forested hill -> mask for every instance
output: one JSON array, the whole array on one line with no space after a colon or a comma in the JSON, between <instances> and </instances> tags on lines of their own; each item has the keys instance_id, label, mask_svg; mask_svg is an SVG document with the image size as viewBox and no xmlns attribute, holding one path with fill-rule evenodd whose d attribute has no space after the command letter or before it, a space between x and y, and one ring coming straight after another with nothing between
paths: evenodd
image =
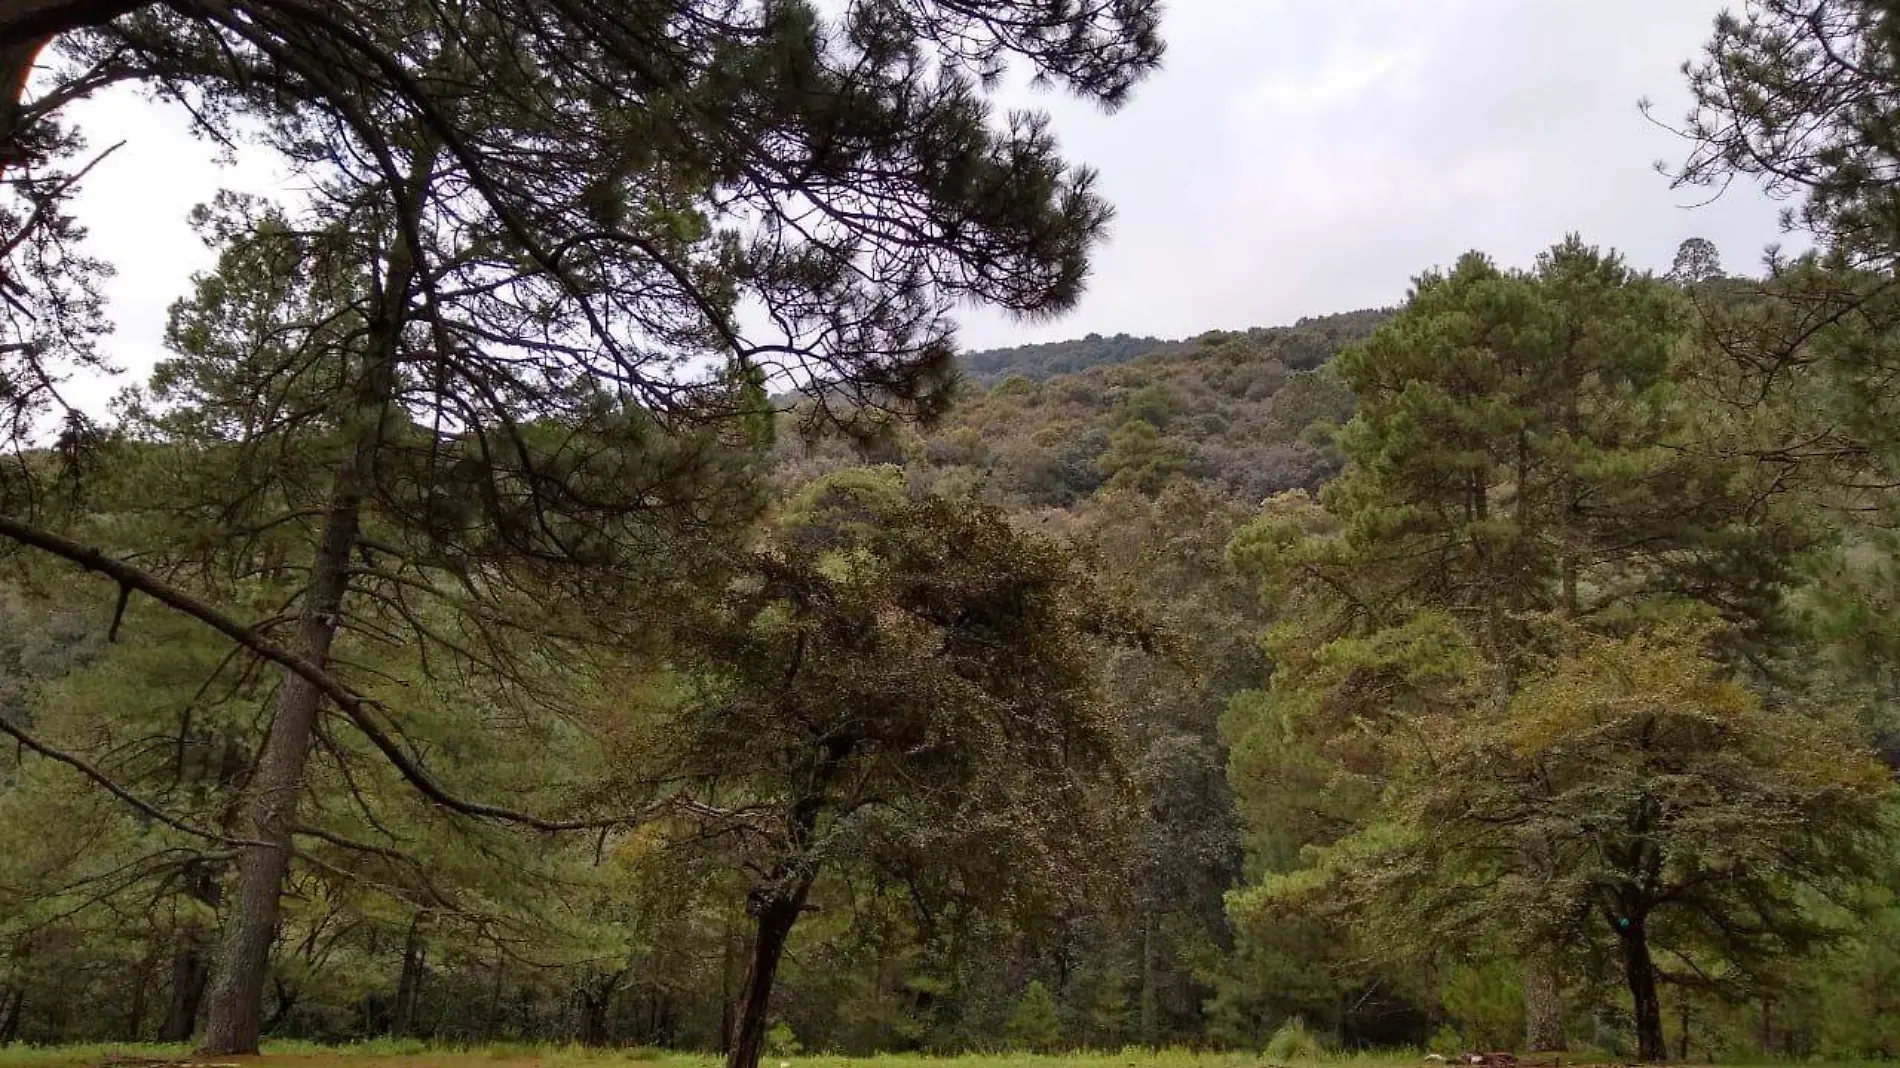
<instances>
[{"instance_id":1,"label":"forested hill","mask_svg":"<svg viewBox=\"0 0 1900 1068\"><path fill-rule=\"evenodd\" d=\"M1100 492L1122 489L1151 494L1178 478L1250 506L1288 488L1316 489L1340 469L1341 460L1333 446L1333 431L1353 413L1353 396L1326 367L1332 356L1370 336L1392 313L1382 310L1365 310L1302 320L1292 326L1208 333L1181 341L1091 335L1080 340L976 353L966 357L967 390L944 424L927 433L908 432L880 459L907 464L915 478L948 490L972 490L993 503L1012 509L1068 508ZM861 458L835 443L817 448L798 442L782 459L787 473L801 477Z\"/></svg>"},{"instance_id":2,"label":"forested hill","mask_svg":"<svg viewBox=\"0 0 1900 1068\"><path fill-rule=\"evenodd\" d=\"M1149 336L1132 336L1121 332L1111 337L1092 332L1083 338L974 351L961 356L959 362L967 377L989 386L1012 374L1038 381L1099 366L1125 363L1150 356L1162 356L1194 351L1198 339L1171 341ZM1386 313L1366 310L1303 319L1291 327L1255 328L1242 335L1291 364L1312 359L1312 349L1327 350L1341 333L1362 336L1369 321L1375 327ZM1201 338L1224 336L1218 330Z\"/></svg>"},{"instance_id":3,"label":"forested hill","mask_svg":"<svg viewBox=\"0 0 1900 1068\"><path fill-rule=\"evenodd\" d=\"M1094 332L1082 338L969 352L960 357L961 367L970 378L989 385L1012 373L1040 380L1101 365L1116 364L1180 348L1182 344L1148 336L1133 336L1123 333L1105 337Z\"/></svg>"}]
</instances>

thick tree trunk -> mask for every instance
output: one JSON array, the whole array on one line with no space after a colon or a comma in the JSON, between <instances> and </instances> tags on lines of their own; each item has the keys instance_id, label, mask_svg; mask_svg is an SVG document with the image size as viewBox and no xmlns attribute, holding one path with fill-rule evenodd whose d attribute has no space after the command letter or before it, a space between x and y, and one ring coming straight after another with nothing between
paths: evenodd
<instances>
[{"instance_id":1,"label":"thick tree trunk","mask_svg":"<svg viewBox=\"0 0 1900 1068\"><path fill-rule=\"evenodd\" d=\"M239 810L238 837L252 843L238 849L236 893L211 987L201 1051L216 1055L257 1053L261 1034L263 990L279 918L280 896L291 858L291 831L323 694L305 677L285 670L271 724ZM361 512L397 382L402 323L416 273L415 253L401 237L395 242L363 348L363 375L350 414L353 450L336 477L324 526L311 566L294 650L306 663L326 667L349 585L351 559L360 535ZM413 189L425 188L433 168L434 152L424 151L416 155L409 178Z\"/></svg>"},{"instance_id":2,"label":"thick tree trunk","mask_svg":"<svg viewBox=\"0 0 1900 1068\"><path fill-rule=\"evenodd\" d=\"M240 812L240 837L254 843L238 849L237 887L210 993L209 1013L200 1048L209 1055L256 1054L261 1034L263 989L279 920L281 890L291 858L291 831L322 696L315 686L299 675L285 672L269 731ZM348 581L349 562L358 534L362 492L354 469L341 474L315 558L295 651L301 658L320 667L326 665Z\"/></svg>"},{"instance_id":3,"label":"thick tree trunk","mask_svg":"<svg viewBox=\"0 0 1900 1068\"><path fill-rule=\"evenodd\" d=\"M757 1068L764 1051L770 996L789 936L804 906L810 887L809 881L802 881L789 895L772 897L756 910L756 933L751 958L742 988L732 1036L725 1063L726 1068Z\"/></svg>"},{"instance_id":4,"label":"thick tree trunk","mask_svg":"<svg viewBox=\"0 0 1900 1068\"><path fill-rule=\"evenodd\" d=\"M406 936L391 1025L391 1033L397 1037L405 1037L413 1033L424 975L426 957L423 934L428 918L428 912L418 912L412 921Z\"/></svg>"},{"instance_id":5,"label":"thick tree trunk","mask_svg":"<svg viewBox=\"0 0 1900 1068\"><path fill-rule=\"evenodd\" d=\"M160 1042L183 1042L190 1039L194 1031L210 974L210 957L211 939L208 931L195 922L188 922L178 930L173 947L169 981L170 991L166 1014L160 1030ZM215 911L220 902L220 889L215 871L205 862L194 862L184 875L185 891L195 901Z\"/></svg>"},{"instance_id":6,"label":"thick tree trunk","mask_svg":"<svg viewBox=\"0 0 1900 1068\"><path fill-rule=\"evenodd\" d=\"M25 88L33 69L36 57L50 38L42 36L25 38L0 45L0 177L4 177L7 171L27 160L31 154L22 135L27 124L23 114Z\"/></svg>"},{"instance_id":7,"label":"thick tree trunk","mask_svg":"<svg viewBox=\"0 0 1900 1068\"><path fill-rule=\"evenodd\" d=\"M18 987L0 988L0 1046L5 1046L14 1042L18 1037L23 1007L24 991Z\"/></svg>"},{"instance_id":8,"label":"thick tree trunk","mask_svg":"<svg viewBox=\"0 0 1900 1068\"><path fill-rule=\"evenodd\" d=\"M591 1047L608 1045L612 1006L619 981L615 979L593 987L583 987L581 991L581 1015L578 1039L581 1045Z\"/></svg>"},{"instance_id":9,"label":"thick tree trunk","mask_svg":"<svg viewBox=\"0 0 1900 1068\"><path fill-rule=\"evenodd\" d=\"M181 1042L189 1040L193 1033L209 976L205 937L195 929L181 932L172 957L170 977L170 993L166 1016L159 1033L160 1042Z\"/></svg>"},{"instance_id":10,"label":"thick tree trunk","mask_svg":"<svg viewBox=\"0 0 1900 1068\"><path fill-rule=\"evenodd\" d=\"M1556 1051L1565 1048L1560 971L1552 954L1538 951L1526 961L1523 981L1526 1019L1525 1046L1527 1051Z\"/></svg>"},{"instance_id":11,"label":"thick tree trunk","mask_svg":"<svg viewBox=\"0 0 1900 1068\"><path fill-rule=\"evenodd\" d=\"M1639 1060L1652 1063L1664 1060L1668 1056L1662 1029L1662 1012L1657 987L1655 971L1648 947L1646 931L1643 919L1633 917L1619 932L1627 985L1632 998Z\"/></svg>"},{"instance_id":12,"label":"thick tree trunk","mask_svg":"<svg viewBox=\"0 0 1900 1068\"><path fill-rule=\"evenodd\" d=\"M152 4L157 0L5 0L0 6L0 51L82 27L101 24Z\"/></svg>"}]
</instances>

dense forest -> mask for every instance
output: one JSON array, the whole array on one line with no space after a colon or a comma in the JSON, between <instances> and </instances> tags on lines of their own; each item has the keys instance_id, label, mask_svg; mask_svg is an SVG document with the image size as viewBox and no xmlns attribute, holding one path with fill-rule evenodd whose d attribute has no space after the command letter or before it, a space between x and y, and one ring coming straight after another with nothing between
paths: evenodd
<instances>
[{"instance_id":1,"label":"dense forest","mask_svg":"<svg viewBox=\"0 0 1900 1068\"><path fill-rule=\"evenodd\" d=\"M1036 121L993 121L985 73L1006 60L1112 106L1160 59L1156 5L714 3L698 0L204 5L39 0L0 11L12 95L0 116L1 315L0 748L0 1044L157 1040L243 1054L267 1037L534 1040L723 1051L734 1068L771 1053L1154 1047L1592 1050L1611 1057L1893 1056L1900 1041L1900 302L1897 15L1872 2L1765 0L1719 22L1690 79L1681 187L1770 182L1816 250L1736 277L1701 239L1654 272L1574 235L1515 266L1476 252L1422 271L1392 306L1172 341L1122 335L958 355L947 309L964 300L1040 315L1073 305L1109 210ZM194 218L217 261L170 310L164 361L101 416L67 406L61 382L103 372L100 273L66 198L94 157L60 109L104 84L128 79L184 101L207 133L295 159L314 193L298 204L221 194ZM42 47L58 58L51 87L23 88Z\"/></svg>"}]
</instances>

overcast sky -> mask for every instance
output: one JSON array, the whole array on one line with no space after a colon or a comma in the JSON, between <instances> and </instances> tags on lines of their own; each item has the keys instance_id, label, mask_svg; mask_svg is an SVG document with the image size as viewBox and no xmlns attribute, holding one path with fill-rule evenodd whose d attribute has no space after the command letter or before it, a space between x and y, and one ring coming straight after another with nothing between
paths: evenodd
<instances>
[{"instance_id":1,"label":"overcast sky","mask_svg":"<svg viewBox=\"0 0 1900 1068\"><path fill-rule=\"evenodd\" d=\"M1168 337L1292 321L1302 316L1399 302L1412 276L1475 247L1508 264L1522 264L1570 231L1623 251L1636 266L1666 270L1677 243L1690 235L1711 238L1732 270L1751 269L1777 234L1776 207L1748 188L1701 208L1652 169L1654 161L1679 157L1680 142L1639 115L1636 101L1649 96L1670 119L1686 106L1679 65L1701 45L1722 0L1172 0L1166 25L1167 64L1114 116L1049 93L1031 99L1053 112L1067 156L1096 168L1119 213L1109 243L1097 253L1091 289L1077 310L1053 322L1021 323L981 311L966 314L963 341L972 348L1122 331ZM101 254L120 268L111 289L119 363L140 376L158 353L164 311L209 258L184 224L185 212L219 186L267 190L276 176L264 160L223 168L166 108L118 96L92 103L83 118L95 145L127 142L88 182L81 211Z\"/></svg>"}]
</instances>

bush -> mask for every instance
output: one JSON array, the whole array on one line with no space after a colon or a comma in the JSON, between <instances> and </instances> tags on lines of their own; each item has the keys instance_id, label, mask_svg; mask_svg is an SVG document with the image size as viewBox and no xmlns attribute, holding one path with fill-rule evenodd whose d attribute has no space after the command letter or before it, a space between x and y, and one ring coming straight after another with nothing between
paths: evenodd
<instances>
[{"instance_id":1,"label":"bush","mask_svg":"<svg viewBox=\"0 0 1900 1068\"><path fill-rule=\"evenodd\" d=\"M1319 1037L1309 1030L1299 1016L1287 1020L1271 1037L1264 1053L1266 1059L1282 1063L1297 1060L1314 1060L1324 1056L1325 1048Z\"/></svg>"},{"instance_id":2,"label":"bush","mask_svg":"<svg viewBox=\"0 0 1900 1068\"><path fill-rule=\"evenodd\" d=\"M782 1021L772 1025L768 1030L765 1039L765 1052L771 1056L781 1057L797 1055L803 1052L803 1048L791 1027Z\"/></svg>"}]
</instances>

